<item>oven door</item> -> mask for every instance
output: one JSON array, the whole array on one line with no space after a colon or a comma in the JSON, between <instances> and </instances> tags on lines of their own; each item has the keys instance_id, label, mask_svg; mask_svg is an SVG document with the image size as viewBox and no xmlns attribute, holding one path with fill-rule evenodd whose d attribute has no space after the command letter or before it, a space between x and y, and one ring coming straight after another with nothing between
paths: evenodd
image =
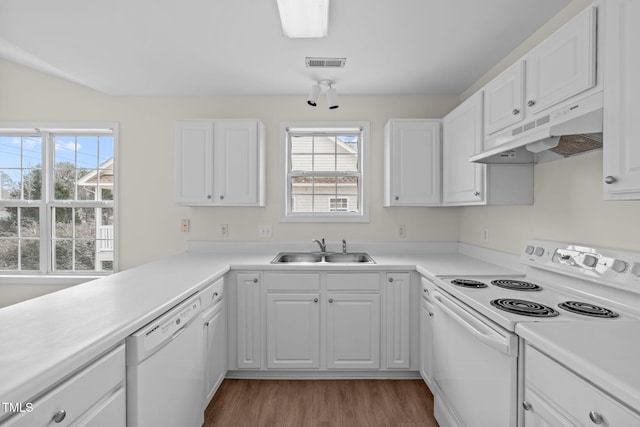
<instances>
[{"instance_id":1,"label":"oven door","mask_svg":"<svg viewBox=\"0 0 640 427\"><path fill-rule=\"evenodd\" d=\"M434 378L436 389L435 416L441 427L457 426L477 426L510 427L517 425L517 363L518 343L517 336L501 328L471 309L440 292L434 292L434 334L433 338Z\"/></svg>"}]
</instances>

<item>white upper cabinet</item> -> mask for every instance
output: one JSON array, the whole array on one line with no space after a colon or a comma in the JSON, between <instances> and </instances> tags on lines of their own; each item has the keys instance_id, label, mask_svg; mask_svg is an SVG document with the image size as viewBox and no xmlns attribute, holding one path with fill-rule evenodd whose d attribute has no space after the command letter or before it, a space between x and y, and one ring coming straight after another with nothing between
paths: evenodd
<instances>
[{"instance_id":1,"label":"white upper cabinet","mask_svg":"<svg viewBox=\"0 0 640 427\"><path fill-rule=\"evenodd\" d=\"M441 200L441 143L440 120L418 119L394 119L389 121L385 127L385 189L384 206L422 206L439 205Z\"/></svg>"},{"instance_id":2,"label":"white upper cabinet","mask_svg":"<svg viewBox=\"0 0 640 427\"><path fill-rule=\"evenodd\" d=\"M638 140L640 133L640 59L640 6L639 0L613 0L606 2L606 25L604 77L604 136L605 142L603 147L604 167L604 198L611 200L623 200L640 199L640 144Z\"/></svg>"},{"instance_id":3,"label":"white upper cabinet","mask_svg":"<svg viewBox=\"0 0 640 427\"><path fill-rule=\"evenodd\" d=\"M482 164L469 162L469 157L483 150L483 94L481 90L444 117L443 122L443 204L450 206L475 205L520 205L533 203L533 164Z\"/></svg>"},{"instance_id":4,"label":"white upper cabinet","mask_svg":"<svg viewBox=\"0 0 640 427\"><path fill-rule=\"evenodd\" d=\"M523 120L532 117L546 109L596 86L596 8L590 6L546 39L521 59L485 86L485 135L491 135Z\"/></svg>"},{"instance_id":5,"label":"white upper cabinet","mask_svg":"<svg viewBox=\"0 0 640 427\"><path fill-rule=\"evenodd\" d=\"M526 57L526 103L527 115L535 114L562 101L593 87L596 83L596 11L595 7L589 7L561 28L535 48Z\"/></svg>"},{"instance_id":6,"label":"white upper cabinet","mask_svg":"<svg viewBox=\"0 0 640 427\"><path fill-rule=\"evenodd\" d=\"M506 70L485 86L484 90L485 96L484 104L485 120L485 133L491 134L518 122L524 118L524 75L525 69L523 61L519 61Z\"/></svg>"},{"instance_id":7,"label":"white upper cabinet","mask_svg":"<svg viewBox=\"0 0 640 427\"><path fill-rule=\"evenodd\" d=\"M175 156L176 174L176 203L181 204L211 204L213 195L213 121L180 121L176 126Z\"/></svg>"},{"instance_id":8,"label":"white upper cabinet","mask_svg":"<svg viewBox=\"0 0 640 427\"><path fill-rule=\"evenodd\" d=\"M471 97L443 118L443 201L444 205L467 204L484 204L484 186L485 168L484 164L470 162L469 157L483 150L483 92L481 91Z\"/></svg>"},{"instance_id":9,"label":"white upper cabinet","mask_svg":"<svg viewBox=\"0 0 640 427\"><path fill-rule=\"evenodd\" d=\"M178 204L197 206L264 206L265 181L264 154L264 126L257 120L226 120L206 120L178 121L176 127L176 200Z\"/></svg>"}]
</instances>

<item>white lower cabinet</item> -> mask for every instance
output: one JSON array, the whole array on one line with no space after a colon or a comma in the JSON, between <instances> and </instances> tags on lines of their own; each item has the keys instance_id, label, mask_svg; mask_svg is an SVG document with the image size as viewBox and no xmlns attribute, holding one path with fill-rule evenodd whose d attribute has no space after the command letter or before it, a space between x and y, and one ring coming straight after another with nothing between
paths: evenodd
<instances>
[{"instance_id":1,"label":"white lower cabinet","mask_svg":"<svg viewBox=\"0 0 640 427\"><path fill-rule=\"evenodd\" d=\"M32 402L32 412L23 412L8 420L3 426L9 427L69 426L95 426L126 427L125 360L125 348L122 344L100 358L49 392Z\"/></svg>"},{"instance_id":2,"label":"white lower cabinet","mask_svg":"<svg viewBox=\"0 0 640 427\"><path fill-rule=\"evenodd\" d=\"M237 340L237 367L240 369L260 369L262 366L262 325L263 321L262 316L262 298L261 273L241 273L236 275L236 281L237 303L236 310L237 316L236 320Z\"/></svg>"},{"instance_id":3,"label":"white lower cabinet","mask_svg":"<svg viewBox=\"0 0 640 427\"><path fill-rule=\"evenodd\" d=\"M390 273L386 274L385 287L386 335L386 367L394 369L408 369L410 365L410 296L411 282L409 273Z\"/></svg>"},{"instance_id":4,"label":"white lower cabinet","mask_svg":"<svg viewBox=\"0 0 640 427\"><path fill-rule=\"evenodd\" d=\"M433 385L433 352L432 348L433 344L433 320L434 311L430 297L430 292L435 289L435 285L426 279L421 277L421 293L422 295L420 309L420 335L419 333L420 348L419 363L421 376L429 387Z\"/></svg>"},{"instance_id":5,"label":"white lower cabinet","mask_svg":"<svg viewBox=\"0 0 640 427\"><path fill-rule=\"evenodd\" d=\"M616 426L640 426L640 416L623 406L590 383L583 379L530 345L525 345L524 375L524 398L522 403L525 427L593 426L598 425L611 427Z\"/></svg>"},{"instance_id":6,"label":"white lower cabinet","mask_svg":"<svg viewBox=\"0 0 640 427\"><path fill-rule=\"evenodd\" d=\"M328 306L327 311L327 367L331 369L380 369L380 294L348 294L333 292L327 295Z\"/></svg>"},{"instance_id":7,"label":"white lower cabinet","mask_svg":"<svg viewBox=\"0 0 640 427\"><path fill-rule=\"evenodd\" d=\"M411 322L413 312L417 321L417 303L414 309L411 300L411 273L387 273L376 271L332 271L263 271L259 272L235 274L236 292L235 316L229 330L236 337L229 337L233 346L233 370L255 369L266 370L378 370L385 369L406 370L418 370L417 362L411 351L417 352L417 342L412 347Z\"/></svg>"},{"instance_id":8,"label":"white lower cabinet","mask_svg":"<svg viewBox=\"0 0 640 427\"><path fill-rule=\"evenodd\" d=\"M311 369L320 367L320 354L319 350L320 336L320 305L319 301L320 295L317 293L268 293L267 301L267 369L281 368L296 369L302 368Z\"/></svg>"},{"instance_id":9,"label":"white lower cabinet","mask_svg":"<svg viewBox=\"0 0 640 427\"><path fill-rule=\"evenodd\" d=\"M205 392L204 401L206 407L213 397L225 377L227 369L227 333L226 304L224 296L224 279L221 278L206 288L201 294L201 300L203 307L203 319L204 353Z\"/></svg>"}]
</instances>

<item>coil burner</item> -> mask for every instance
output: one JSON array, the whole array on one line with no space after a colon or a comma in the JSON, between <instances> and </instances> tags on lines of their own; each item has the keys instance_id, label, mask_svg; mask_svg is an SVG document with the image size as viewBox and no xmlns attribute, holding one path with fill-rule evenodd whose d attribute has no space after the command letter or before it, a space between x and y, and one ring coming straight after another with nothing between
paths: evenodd
<instances>
[{"instance_id":1,"label":"coil burner","mask_svg":"<svg viewBox=\"0 0 640 427\"><path fill-rule=\"evenodd\" d=\"M455 279L451 281L452 284L457 286L469 288L487 288L488 286L484 283L479 281L467 279Z\"/></svg>"},{"instance_id":2,"label":"coil burner","mask_svg":"<svg viewBox=\"0 0 640 427\"><path fill-rule=\"evenodd\" d=\"M491 300L491 305L499 309L510 313L533 317L554 317L560 314L552 308L542 304L530 301L515 299L502 298L502 299Z\"/></svg>"},{"instance_id":3,"label":"coil burner","mask_svg":"<svg viewBox=\"0 0 640 427\"><path fill-rule=\"evenodd\" d=\"M509 279L500 279L491 281L491 284L500 287L511 290L524 291L541 291L542 287L536 284L524 281Z\"/></svg>"},{"instance_id":4,"label":"coil burner","mask_svg":"<svg viewBox=\"0 0 640 427\"><path fill-rule=\"evenodd\" d=\"M615 318L620 316L611 310L606 308L588 303L576 301L567 301L562 303L558 304L558 307L573 313L592 317L603 318Z\"/></svg>"}]
</instances>

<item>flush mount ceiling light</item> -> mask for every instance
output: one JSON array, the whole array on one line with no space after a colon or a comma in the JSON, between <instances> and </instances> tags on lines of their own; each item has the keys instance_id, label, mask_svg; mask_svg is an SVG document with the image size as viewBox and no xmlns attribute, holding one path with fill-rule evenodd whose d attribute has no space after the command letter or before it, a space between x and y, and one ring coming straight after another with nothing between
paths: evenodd
<instances>
[{"instance_id":1,"label":"flush mount ceiling light","mask_svg":"<svg viewBox=\"0 0 640 427\"><path fill-rule=\"evenodd\" d=\"M321 93L325 90L329 109L335 109L339 107L337 94L335 89L332 86L333 82L330 80L322 80L312 86L309 93L307 104L313 106L317 106L317 101Z\"/></svg>"},{"instance_id":2,"label":"flush mount ceiling light","mask_svg":"<svg viewBox=\"0 0 640 427\"><path fill-rule=\"evenodd\" d=\"M329 0L277 0L283 31L286 36L290 38L318 38L327 36L328 32L329 4Z\"/></svg>"}]
</instances>

